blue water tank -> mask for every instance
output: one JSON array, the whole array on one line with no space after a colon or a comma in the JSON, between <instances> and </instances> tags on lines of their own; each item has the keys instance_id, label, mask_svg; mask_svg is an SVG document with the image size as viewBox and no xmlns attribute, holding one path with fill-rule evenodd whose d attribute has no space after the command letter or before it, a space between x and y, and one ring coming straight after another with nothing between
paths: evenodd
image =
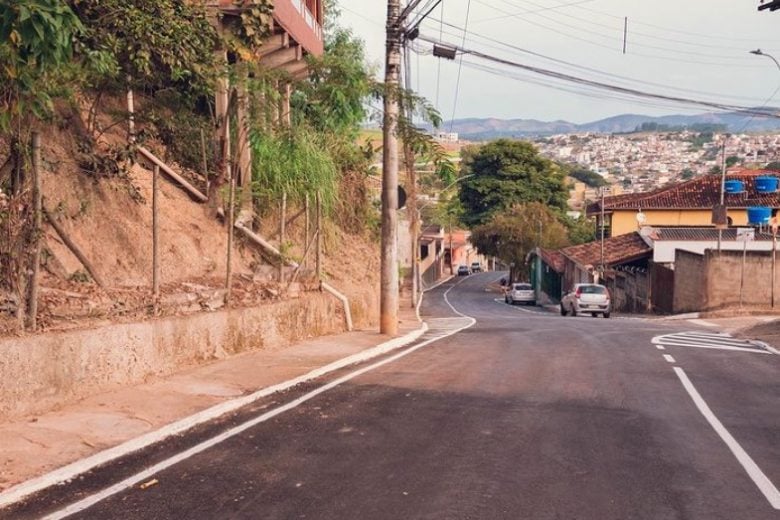
<instances>
[{"instance_id":1,"label":"blue water tank","mask_svg":"<svg viewBox=\"0 0 780 520\"><path fill-rule=\"evenodd\" d=\"M774 176L760 176L755 178L755 186L758 193L774 193L778 191L778 186L780 183L780 179Z\"/></svg>"},{"instance_id":2,"label":"blue water tank","mask_svg":"<svg viewBox=\"0 0 780 520\"><path fill-rule=\"evenodd\" d=\"M735 194L742 193L746 190L743 182L739 180L726 180L725 183L725 192L729 194Z\"/></svg>"},{"instance_id":3,"label":"blue water tank","mask_svg":"<svg viewBox=\"0 0 780 520\"><path fill-rule=\"evenodd\" d=\"M768 224L771 217L771 208L767 207L759 206L754 207L747 207L748 223L755 225L763 225Z\"/></svg>"}]
</instances>

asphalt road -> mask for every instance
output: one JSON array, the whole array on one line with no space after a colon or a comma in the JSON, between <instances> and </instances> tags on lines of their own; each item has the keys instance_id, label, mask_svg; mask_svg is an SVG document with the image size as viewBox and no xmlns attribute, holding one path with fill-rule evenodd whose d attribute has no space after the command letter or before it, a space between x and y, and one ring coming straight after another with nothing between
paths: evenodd
<instances>
[{"instance_id":1,"label":"asphalt road","mask_svg":"<svg viewBox=\"0 0 780 520\"><path fill-rule=\"evenodd\" d=\"M268 399L235 415L94 472L75 482L44 493L8 514L11 518L160 519L594 519L780 520L780 356L718 336L711 330L685 322L617 318L563 317L537 309L508 306L484 289L495 272L459 278L427 294L422 311L432 330L414 347Z\"/></svg>"}]
</instances>

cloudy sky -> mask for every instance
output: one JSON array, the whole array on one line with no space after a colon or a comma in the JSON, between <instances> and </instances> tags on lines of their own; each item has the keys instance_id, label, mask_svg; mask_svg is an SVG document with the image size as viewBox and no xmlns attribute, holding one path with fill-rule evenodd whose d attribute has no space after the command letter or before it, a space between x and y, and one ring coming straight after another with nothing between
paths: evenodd
<instances>
[{"instance_id":1,"label":"cloudy sky","mask_svg":"<svg viewBox=\"0 0 780 520\"><path fill-rule=\"evenodd\" d=\"M439 60L431 55L432 44L422 38L443 41L509 61L590 80L663 95L741 106L763 106L774 93L774 105L780 105L780 71L770 58L752 55L748 51L758 48L780 59L780 12L756 11L760 0L444 0L421 25L421 38L415 41L411 58L412 86L438 106L445 119L472 117L527 118L547 121L560 119L580 123L624 113L654 114L699 113L708 109L655 100L640 100L567 81L562 81L469 55L455 61ZM368 57L382 71L386 6L385 0L337 0L342 10L340 23L365 41ZM629 18L625 55L623 51L624 19ZM420 5L433 4L435 0L423 0Z\"/></svg>"}]
</instances>

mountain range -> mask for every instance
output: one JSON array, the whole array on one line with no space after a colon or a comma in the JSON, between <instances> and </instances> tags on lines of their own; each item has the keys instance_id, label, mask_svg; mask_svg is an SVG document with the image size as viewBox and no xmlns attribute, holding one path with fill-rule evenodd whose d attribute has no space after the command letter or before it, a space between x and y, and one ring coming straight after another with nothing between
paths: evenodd
<instances>
[{"instance_id":1,"label":"mountain range","mask_svg":"<svg viewBox=\"0 0 780 520\"><path fill-rule=\"evenodd\" d=\"M756 117L734 112L708 113L694 115L673 115L656 117L636 114L623 114L583 124L578 124L560 120L548 122L530 119L467 118L445 123L442 128L458 133L461 138L469 140L480 140L504 137L528 137L572 133L626 133L635 131L643 125L650 128L659 124L659 131L666 128L677 129L700 129L710 127L724 128L729 132L763 132L780 130L780 112L778 118L764 117Z\"/></svg>"}]
</instances>

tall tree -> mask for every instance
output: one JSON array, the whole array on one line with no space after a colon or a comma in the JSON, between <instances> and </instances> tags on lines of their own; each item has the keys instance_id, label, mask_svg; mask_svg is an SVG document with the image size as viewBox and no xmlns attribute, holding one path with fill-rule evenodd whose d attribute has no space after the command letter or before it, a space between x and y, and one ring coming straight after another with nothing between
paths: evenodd
<instances>
[{"instance_id":1,"label":"tall tree","mask_svg":"<svg viewBox=\"0 0 780 520\"><path fill-rule=\"evenodd\" d=\"M527 269L520 268L526 265L526 256L537 246L555 249L571 244L566 227L559 219L556 213L542 203L535 202L526 204L518 204L495 216L488 222L475 227L472 232L471 241L482 254L496 257L508 264L515 264L517 275L522 279L527 273Z\"/></svg>"},{"instance_id":2,"label":"tall tree","mask_svg":"<svg viewBox=\"0 0 780 520\"><path fill-rule=\"evenodd\" d=\"M465 153L462 174L474 176L463 181L459 194L465 212L463 220L466 225L475 226L488 222L492 216L517 204L536 202L555 208L564 209L568 195L564 175L556 164L540 155L535 147L529 142L502 139L487 144L474 151Z\"/></svg>"}]
</instances>

